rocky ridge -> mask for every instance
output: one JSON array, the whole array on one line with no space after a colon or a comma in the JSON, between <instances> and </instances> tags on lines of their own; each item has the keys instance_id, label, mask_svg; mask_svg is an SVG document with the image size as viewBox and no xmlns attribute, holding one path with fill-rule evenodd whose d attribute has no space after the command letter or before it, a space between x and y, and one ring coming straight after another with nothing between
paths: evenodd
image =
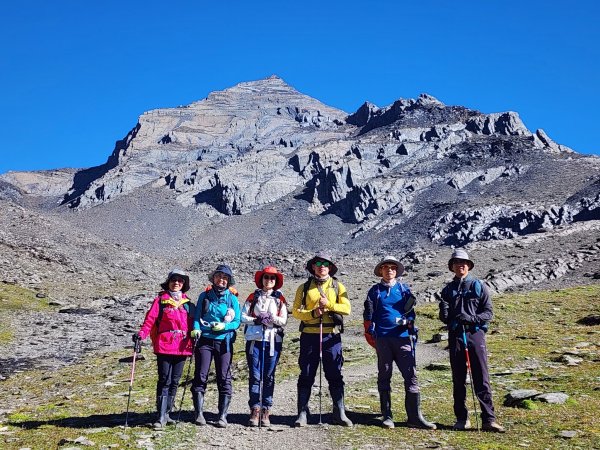
<instances>
[{"instance_id":1,"label":"rocky ridge","mask_svg":"<svg viewBox=\"0 0 600 450\"><path fill-rule=\"evenodd\" d=\"M343 222L354 224L351 236L355 237L369 230L389 229L417 219L433 200L446 214L438 214L429 238L448 244L463 245L471 239L501 238L514 232L524 220L531 226L557 226L570 219L555 218L553 210L564 208L578 214L576 204L594 203L591 213L580 217L597 217L597 184L591 196L577 195L599 179L599 158L581 156L554 142L541 129L531 134L515 112L485 114L459 106L448 106L424 93L417 99L402 99L383 109L367 102L351 115L327 106L298 92L276 76L259 81L243 83L223 91L212 93L204 100L176 108L154 110L143 114L136 125L124 139L118 142L112 154L104 165L74 173L72 186L64 192L64 178L53 186L45 179L37 184L23 181L24 175L9 173L1 178L31 195L52 196L73 208L80 209L101 205L150 186L165 188L182 206L195 208L201 216L222 220L229 216L253 213L280 199L293 197L308 200L311 213L337 215ZM444 236L451 222L464 222L473 220L486 222L487 230L456 232L469 235L469 239ZM554 182L542 192L534 192L540 169L553 179L571 178L569 188ZM520 192L508 192L490 208L476 198L487 199L496 191L514 187L524 187ZM468 198L471 211L456 211L455 205ZM521 213L524 193L535 208Z\"/></svg>"}]
</instances>

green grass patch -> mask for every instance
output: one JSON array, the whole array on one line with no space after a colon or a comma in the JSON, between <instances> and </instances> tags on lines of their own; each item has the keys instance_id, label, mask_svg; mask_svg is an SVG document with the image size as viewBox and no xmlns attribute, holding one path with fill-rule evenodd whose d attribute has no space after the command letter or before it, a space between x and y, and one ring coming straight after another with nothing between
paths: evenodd
<instances>
[{"instance_id":1,"label":"green grass patch","mask_svg":"<svg viewBox=\"0 0 600 450\"><path fill-rule=\"evenodd\" d=\"M373 425L358 425L351 429L332 426L328 428L333 443L344 447L365 448L409 448L416 447L512 449L518 444L534 449L555 448L600 448L600 431L597 419L600 415L598 364L600 360L600 326L583 326L576 322L586 316L600 314L600 285L585 288L502 296L495 299L495 319L488 334L491 378L498 420L508 429L505 435L470 432L454 432L449 429L453 423L451 375L449 371L420 369L419 374L422 396L422 409L426 418L441 425L436 431L415 430L399 426L391 431ZM76 364L52 372L32 370L16 374L1 382L0 403L11 410L1 419L0 427L9 427L0 437L0 447L7 449L77 446L73 441L83 436L94 443L96 448L144 448L144 440L153 433L142 424L153 420L156 376L156 362L148 345L142 350L146 360L138 361L130 408L132 428L123 429L131 365L117 362L119 358L131 356L131 350L92 355ZM374 418L379 412L375 372L367 381L347 383L346 402L352 413ZM570 396L563 406L531 400L532 410L503 406L504 395L516 388L536 389L541 392L564 392ZM202 430L185 422L174 431L172 427L148 443L158 449L180 446L192 448L203 443ZM278 380L297 378L298 334L292 324L286 332L284 348L277 376ZM348 367L373 359L374 353L363 340L348 339L361 330L362 323L349 323L344 343ZM235 346L234 362L236 377L234 389L237 395L247 395L247 370L245 364L243 335L240 330ZM440 328L435 303L417 308L422 341L429 340ZM393 379L393 410L397 424L405 420L403 385L397 370ZM206 409L216 411L216 385L210 381ZM7 285L1 285L3 293L8 289L14 294L30 295L29 299L43 305L43 300L35 299L35 294ZM569 366L560 360L566 353L581 360L576 366ZM578 431L574 439L565 439L559 436L565 430ZM192 410L189 386L182 410Z\"/></svg>"},{"instance_id":2,"label":"green grass patch","mask_svg":"<svg viewBox=\"0 0 600 450\"><path fill-rule=\"evenodd\" d=\"M0 312L7 312L20 310L24 308L28 310L41 310L49 308L47 303L47 299L43 299L37 298L35 292L12 284L4 283L0 283Z\"/></svg>"},{"instance_id":3,"label":"green grass patch","mask_svg":"<svg viewBox=\"0 0 600 450\"><path fill-rule=\"evenodd\" d=\"M491 378L495 406L499 421L508 429L504 435L470 432L454 432L449 429L455 420L452 410L452 385L450 372L419 370L422 398L422 409L426 418L441 425L440 430L430 431L399 428L388 430L360 425L349 431L333 430L340 444L348 437L354 447L359 448L375 443L383 448L405 448L420 444L453 448L489 448L512 449L518 444L534 449L557 448L600 448L600 429L597 419L600 415L598 364L600 360L600 326L583 326L576 322L587 316L600 314L600 285L556 291L534 292L521 295L503 295L494 300L495 318L487 337ZM562 392L570 396L562 406L531 400L524 401L528 408L504 407L504 396L513 389L535 389L543 393ZM352 386L346 401L351 409L356 405L370 407L371 413L379 413L378 398L367 393L376 388L376 375L362 386ZM441 329L437 316L437 304L429 304L418 308L417 315L422 340L427 340ZM400 375L396 370L393 380L393 407L396 422L405 420L403 388ZM577 366L567 366L562 360L563 354L571 354L582 361ZM577 437L565 440L559 433L567 430L577 430ZM472 411L470 392L466 402Z\"/></svg>"}]
</instances>

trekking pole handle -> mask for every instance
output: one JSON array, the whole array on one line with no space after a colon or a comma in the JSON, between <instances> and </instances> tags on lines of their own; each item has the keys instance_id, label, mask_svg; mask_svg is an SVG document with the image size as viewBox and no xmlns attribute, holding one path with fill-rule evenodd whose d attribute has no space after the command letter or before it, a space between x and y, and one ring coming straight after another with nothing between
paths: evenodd
<instances>
[{"instance_id":1,"label":"trekking pole handle","mask_svg":"<svg viewBox=\"0 0 600 450\"><path fill-rule=\"evenodd\" d=\"M142 348L141 342L142 342L140 338L138 338L134 343L134 353L137 354L141 353L142 349L141 346ZM134 355L134 359L135 357L137 355Z\"/></svg>"}]
</instances>

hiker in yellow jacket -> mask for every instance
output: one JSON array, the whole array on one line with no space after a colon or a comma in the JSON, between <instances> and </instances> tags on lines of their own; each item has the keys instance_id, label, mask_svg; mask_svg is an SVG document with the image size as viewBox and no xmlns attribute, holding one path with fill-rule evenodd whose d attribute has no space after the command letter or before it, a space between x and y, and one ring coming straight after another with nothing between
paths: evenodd
<instances>
[{"instance_id":1,"label":"hiker in yellow jacket","mask_svg":"<svg viewBox=\"0 0 600 450\"><path fill-rule=\"evenodd\" d=\"M344 286L333 277L338 270L328 254L321 252L307 262L306 269L311 275L308 281L299 286L296 292L292 313L293 317L301 321L300 354L298 362L300 373L297 385L298 395L297 403L299 415L294 425L298 427L308 424L308 403L322 354L322 366L333 402L333 422L338 425L352 426L352 422L346 417L344 402L344 383L342 373L343 358L341 336L343 329L343 316L350 314L351 306Z\"/></svg>"}]
</instances>

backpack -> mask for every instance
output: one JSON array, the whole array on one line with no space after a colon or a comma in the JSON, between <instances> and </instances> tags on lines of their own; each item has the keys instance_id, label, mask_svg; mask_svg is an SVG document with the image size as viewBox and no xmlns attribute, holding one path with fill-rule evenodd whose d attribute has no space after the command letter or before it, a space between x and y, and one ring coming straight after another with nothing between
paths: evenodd
<instances>
[{"instance_id":1,"label":"backpack","mask_svg":"<svg viewBox=\"0 0 600 450\"><path fill-rule=\"evenodd\" d=\"M478 299L481 294L483 289L482 284L480 280L471 278L465 282L459 294L463 297L468 292L473 292Z\"/></svg>"},{"instance_id":2,"label":"backpack","mask_svg":"<svg viewBox=\"0 0 600 450\"><path fill-rule=\"evenodd\" d=\"M284 305L286 305L285 299L280 291L273 291L270 295L274 298L280 300L279 305L277 309L277 316L281 317L281 311ZM257 288L254 292L250 307L248 311L248 315L255 317L254 309L258 300L261 290ZM277 333L283 337L284 334L283 327L276 325L272 326L277 329ZM248 325L246 324L244 328L244 333L246 332Z\"/></svg>"},{"instance_id":3,"label":"backpack","mask_svg":"<svg viewBox=\"0 0 600 450\"><path fill-rule=\"evenodd\" d=\"M458 295L464 298L466 293L474 293L478 299L482 293L483 289L482 282L478 279L471 278L465 282L462 288L458 293ZM484 322L480 325L473 326L474 331L481 329L487 333L489 326L489 322Z\"/></svg>"},{"instance_id":4,"label":"backpack","mask_svg":"<svg viewBox=\"0 0 600 450\"><path fill-rule=\"evenodd\" d=\"M344 333L344 322L343 315L338 313L328 312L328 313L334 324L339 329L340 333ZM306 306L306 298L312 279L313 278L309 278L303 285L302 307L305 308ZM332 280L332 286L334 290L336 298L336 302L338 302L339 294L339 288L337 278L331 276ZM306 326L314 326L312 325L308 325L301 321L299 326L299 330L301 333Z\"/></svg>"}]
</instances>

